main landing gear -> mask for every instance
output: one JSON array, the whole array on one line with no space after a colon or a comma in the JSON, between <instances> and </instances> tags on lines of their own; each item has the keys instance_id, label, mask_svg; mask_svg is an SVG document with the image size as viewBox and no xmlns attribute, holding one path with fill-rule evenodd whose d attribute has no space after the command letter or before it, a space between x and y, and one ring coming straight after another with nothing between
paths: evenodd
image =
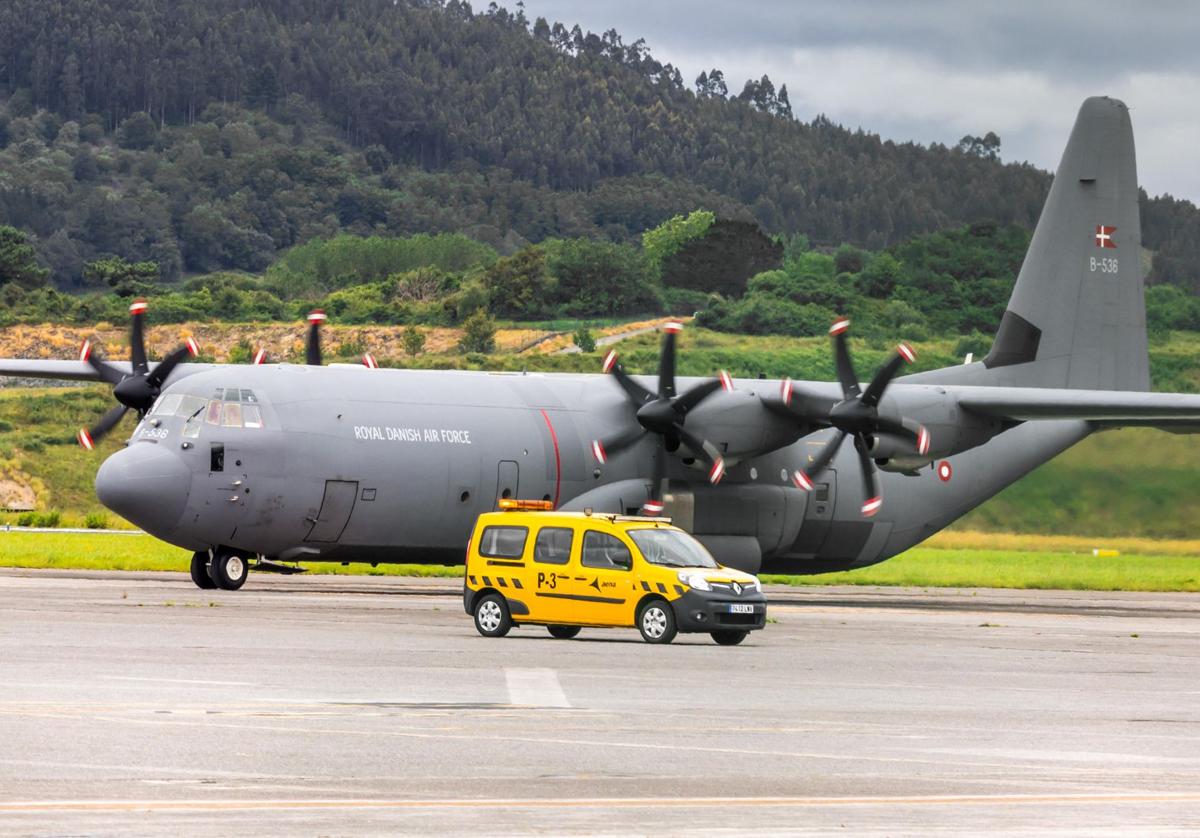
<instances>
[{"instance_id":1,"label":"main landing gear","mask_svg":"<svg viewBox=\"0 0 1200 838\"><path fill-rule=\"evenodd\" d=\"M224 549L218 549L211 552L205 551L195 553L192 558L190 570L192 581L201 589L209 590L218 588L231 591L240 589L245 582L249 572L249 563L243 556Z\"/></svg>"}]
</instances>

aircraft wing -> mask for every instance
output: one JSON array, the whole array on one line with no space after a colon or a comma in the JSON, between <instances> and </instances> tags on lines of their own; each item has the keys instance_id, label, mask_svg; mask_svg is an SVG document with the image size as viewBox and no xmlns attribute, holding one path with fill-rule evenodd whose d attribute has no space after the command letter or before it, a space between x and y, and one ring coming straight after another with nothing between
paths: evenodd
<instances>
[{"instance_id":1,"label":"aircraft wing","mask_svg":"<svg viewBox=\"0 0 1200 838\"><path fill-rule=\"evenodd\" d=\"M0 376L48 379L91 381L102 381L101 377L93 367L82 361L49 360L0 359ZM130 374L132 365L128 362L108 362L125 374Z\"/></svg>"},{"instance_id":2,"label":"aircraft wing","mask_svg":"<svg viewBox=\"0 0 1200 838\"><path fill-rule=\"evenodd\" d=\"M972 386L945 388L953 393L960 407L980 414L1016 421L1047 419L1075 419L1086 420L1100 427L1148 426L1183 433L1200 432L1200 395L1151 392Z\"/></svg>"}]
</instances>

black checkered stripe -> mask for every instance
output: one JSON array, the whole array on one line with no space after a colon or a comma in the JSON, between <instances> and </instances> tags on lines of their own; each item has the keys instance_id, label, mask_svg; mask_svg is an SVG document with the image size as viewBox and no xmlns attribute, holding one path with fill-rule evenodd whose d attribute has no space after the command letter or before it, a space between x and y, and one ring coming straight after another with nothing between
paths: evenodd
<instances>
[{"instance_id":1,"label":"black checkered stripe","mask_svg":"<svg viewBox=\"0 0 1200 838\"><path fill-rule=\"evenodd\" d=\"M468 580L471 585L475 586L479 584L477 580L481 579L483 587L491 587L523 589L523 585L519 579L514 577L510 578L485 576L478 577L473 575L469 575Z\"/></svg>"},{"instance_id":2,"label":"black checkered stripe","mask_svg":"<svg viewBox=\"0 0 1200 838\"><path fill-rule=\"evenodd\" d=\"M666 594L668 590L667 586L661 582L653 584L643 581L640 584L644 592L652 592L656 590L660 593ZM684 595L685 589L679 585L674 585L674 590L677 595Z\"/></svg>"}]
</instances>

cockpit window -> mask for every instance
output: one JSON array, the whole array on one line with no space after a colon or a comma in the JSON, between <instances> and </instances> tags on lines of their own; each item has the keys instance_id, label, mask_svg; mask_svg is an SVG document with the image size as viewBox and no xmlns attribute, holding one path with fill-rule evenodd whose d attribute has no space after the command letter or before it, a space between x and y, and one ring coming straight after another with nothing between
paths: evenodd
<instances>
[{"instance_id":1,"label":"cockpit window","mask_svg":"<svg viewBox=\"0 0 1200 838\"><path fill-rule=\"evenodd\" d=\"M168 393L160 398L156 403L151 411L151 415L160 416L170 416L175 415L184 396L178 393Z\"/></svg>"},{"instance_id":2,"label":"cockpit window","mask_svg":"<svg viewBox=\"0 0 1200 838\"><path fill-rule=\"evenodd\" d=\"M169 394L161 399L154 409L155 414L173 415L185 418L183 435L186 439L198 437L201 424L230 428L262 429L265 425L259 401L253 391L237 388L216 388L211 399L190 395Z\"/></svg>"},{"instance_id":3,"label":"cockpit window","mask_svg":"<svg viewBox=\"0 0 1200 838\"><path fill-rule=\"evenodd\" d=\"M222 402L218 399L213 399L208 402L205 418L205 423L211 425L220 425Z\"/></svg>"}]
</instances>

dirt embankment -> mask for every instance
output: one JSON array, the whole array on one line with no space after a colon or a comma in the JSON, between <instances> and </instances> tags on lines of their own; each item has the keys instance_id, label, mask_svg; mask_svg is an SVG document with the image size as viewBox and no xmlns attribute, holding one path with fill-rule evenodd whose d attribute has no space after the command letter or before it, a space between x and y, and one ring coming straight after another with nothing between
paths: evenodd
<instances>
[{"instance_id":1,"label":"dirt embankment","mask_svg":"<svg viewBox=\"0 0 1200 838\"><path fill-rule=\"evenodd\" d=\"M161 357L178 346L188 335L196 339L204 356L218 362L227 362L239 347L249 347L251 355L260 348L266 351L268 361L302 360L306 330L305 324L276 324L186 323L147 327L146 335L147 351L151 358ZM83 340L91 340L102 356L115 360L129 360L128 327L123 324L99 323L92 327L48 324L12 326L0 329L0 357L67 360L77 357ZM400 358L404 355L402 335L407 326L350 326L327 324L322 332L326 354L332 357L357 355L367 351L379 358ZM498 352L554 352L572 344L572 334L534 329L499 329L495 335ZM439 327L416 327L425 335L424 353L456 353L462 329ZM594 330L597 337L657 326L671 318L660 318Z\"/></svg>"}]
</instances>

